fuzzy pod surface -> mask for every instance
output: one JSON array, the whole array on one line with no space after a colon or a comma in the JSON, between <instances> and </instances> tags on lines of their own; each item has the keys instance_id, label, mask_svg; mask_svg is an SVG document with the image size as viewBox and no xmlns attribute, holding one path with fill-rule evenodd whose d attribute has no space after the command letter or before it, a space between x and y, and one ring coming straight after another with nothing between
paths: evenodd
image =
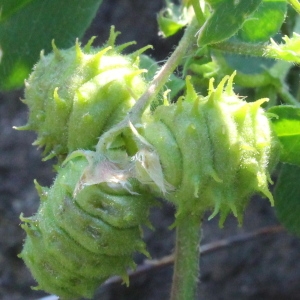
<instances>
[{"instance_id":1,"label":"fuzzy pod surface","mask_svg":"<svg viewBox=\"0 0 300 300\"><path fill-rule=\"evenodd\" d=\"M146 88L146 84L142 74L145 70L139 69L139 55L147 47L129 55L122 55L121 51L132 43L115 46L115 40L118 34L112 28L109 40L101 49L91 47L92 40L82 48L77 41L74 47L64 50L58 49L53 42L53 52L46 55L41 54L41 58L34 68L25 85L25 97L24 102L29 106L29 119L27 124L19 129L37 131L37 138L34 144L44 148L45 159L57 156L65 157L69 153L78 149L93 149L102 133L122 119Z\"/></svg>"},{"instance_id":2,"label":"fuzzy pod surface","mask_svg":"<svg viewBox=\"0 0 300 300\"><path fill-rule=\"evenodd\" d=\"M76 187L88 162L85 157L78 157L69 161L65 166L60 168L55 181L51 188L45 188L37 185L37 189L41 198L41 202L38 212L30 218L20 217L23 222L22 227L27 234L23 249L20 256L25 262L38 283L38 288L57 295L64 299L76 299L82 297L92 297L96 288L109 277L115 275L120 275L128 285L128 277L126 271L128 267L134 268L135 264L132 257L134 252L140 252L148 256L142 237L141 224L149 225L148 216L149 210L153 203L152 197L146 195L133 183L135 194L131 193L115 181L112 170L105 159L98 161L96 168L103 168L99 171L109 182L105 182L85 186L76 191Z\"/></svg>"},{"instance_id":3,"label":"fuzzy pod surface","mask_svg":"<svg viewBox=\"0 0 300 300\"><path fill-rule=\"evenodd\" d=\"M231 211L241 222L245 206L250 196L255 193L260 193L267 197L273 205L273 197L269 190L270 172L276 163L278 154L278 143L272 132L268 117L260 106L268 99L262 99L249 104L233 92L233 76L224 78L215 89L211 80L207 97L198 96L190 82L187 78L187 92L185 98L180 98L176 103L158 106L152 115L145 117L143 128L139 130L140 138L140 149L135 158L137 178L141 181L152 185L153 190L164 193L165 198L176 204L178 220L193 214L201 215L207 210L213 210L210 218L219 213L221 226L228 215Z\"/></svg>"}]
</instances>

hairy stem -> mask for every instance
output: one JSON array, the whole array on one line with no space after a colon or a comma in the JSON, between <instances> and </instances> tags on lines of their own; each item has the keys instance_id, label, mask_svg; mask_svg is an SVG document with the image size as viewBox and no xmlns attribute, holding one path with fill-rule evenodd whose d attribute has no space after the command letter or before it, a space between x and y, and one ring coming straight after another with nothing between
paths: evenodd
<instances>
[{"instance_id":1,"label":"hairy stem","mask_svg":"<svg viewBox=\"0 0 300 300\"><path fill-rule=\"evenodd\" d=\"M168 80L170 75L171 75L180 63L188 51L193 45L196 41L195 36L199 27L197 21L194 17L193 19L187 28L179 44L175 50L154 78L147 90L139 99L129 113L129 117L132 122L138 121L145 110L154 98L159 92Z\"/></svg>"},{"instance_id":2,"label":"hairy stem","mask_svg":"<svg viewBox=\"0 0 300 300\"><path fill-rule=\"evenodd\" d=\"M254 44L239 42L234 42L224 41L226 42L222 42L210 45L211 48L219 50L226 52L235 54L259 57L266 55L267 49L266 45L262 44Z\"/></svg>"},{"instance_id":3,"label":"hairy stem","mask_svg":"<svg viewBox=\"0 0 300 300\"><path fill-rule=\"evenodd\" d=\"M200 248L201 228L201 221L199 216L190 216L178 222L176 229L176 239L175 260L173 276L173 280L171 294L171 300L194 300L196 299L199 271Z\"/></svg>"},{"instance_id":4,"label":"hairy stem","mask_svg":"<svg viewBox=\"0 0 300 300\"><path fill-rule=\"evenodd\" d=\"M97 145L97 150L105 150L107 147L107 141L111 141L113 137L117 136L126 126L127 128L130 121L133 125L139 122L144 111L166 83L168 81L169 77L174 71L188 51L193 45L196 41L196 34L199 28L196 17L194 17L191 22L188 26L179 44L167 61L161 68L157 75L153 79L145 93L141 96L133 107L129 112L126 118L101 136Z\"/></svg>"}]
</instances>

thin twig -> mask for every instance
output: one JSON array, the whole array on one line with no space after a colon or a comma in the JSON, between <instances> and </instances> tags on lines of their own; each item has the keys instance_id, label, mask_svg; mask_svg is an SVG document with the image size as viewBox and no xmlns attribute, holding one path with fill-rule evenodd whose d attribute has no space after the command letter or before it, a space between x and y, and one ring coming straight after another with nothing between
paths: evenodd
<instances>
[{"instance_id":1,"label":"thin twig","mask_svg":"<svg viewBox=\"0 0 300 300\"><path fill-rule=\"evenodd\" d=\"M200 255L205 255L228 248L234 245L250 241L267 235L280 233L284 231L284 228L281 226L274 226L270 227L262 228L256 231L248 233L244 233L224 239L213 242L200 246ZM172 254L157 260L146 260L145 264L138 266L135 271L129 271L128 274L130 279L136 278L146 273L154 271L159 270L174 263L174 254ZM118 284L122 283L122 278L118 276L114 276L109 279L104 283L105 285Z\"/></svg>"}]
</instances>

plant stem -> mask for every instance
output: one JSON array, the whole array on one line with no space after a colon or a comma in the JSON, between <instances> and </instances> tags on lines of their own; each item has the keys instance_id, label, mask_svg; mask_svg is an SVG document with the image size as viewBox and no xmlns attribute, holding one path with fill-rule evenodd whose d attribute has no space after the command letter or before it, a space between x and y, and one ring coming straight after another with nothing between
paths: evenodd
<instances>
[{"instance_id":1,"label":"plant stem","mask_svg":"<svg viewBox=\"0 0 300 300\"><path fill-rule=\"evenodd\" d=\"M171 294L171 300L194 300L196 299L199 271L200 248L201 228L201 221L199 216L190 216L179 221L176 227L176 239L175 260L173 276L173 280Z\"/></svg>"},{"instance_id":2,"label":"plant stem","mask_svg":"<svg viewBox=\"0 0 300 300\"><path fill-rule=\"evenodd\" d=\"M233 54L249 56L256 57L264 57L272 59L282 59L284 62L285 60L289 62L297 63L297 60L287 59L280 58L278 54L272 48L272 43L266 44L253 44L249 43L239 42L224 41L219 43L208 45L213 49L214 49Z\"/></svg>"},{"instance_id":3,"label":"plant stem","mask_svg":"<svg viewBox=\"0 0 300 300\"><path fill-rule=\"evenodd\" d=\"M195 35L199 29L199 26L195 17L194 17L191 22L186 29L186 30L176 49L175 50L154 78L147 90L139 99L133 107L129 113L130 120L133 121L140 118L143 113L153 99L159 92L168 80L170 76L178 66L183 58L196 41Z\"/></svg>"},{"instance_id":4,"label":"plant stem","mask_svg":"<svg viewBox=\"0 0 300 300\"><path fill-rule=\"evenodd\" d=\"M196 17L193 17L177 47L165 64L161 68L157 75L153 79L148 88L145 92L138 100L129 112L126 118L101 136L97 145L97 150L105 150L107 145L106 140L112 140L112 137L117 136L126 126L127 128L130 121L133 125L139 122L143 113L168 80L170 76L178 66L183 58L188 52L190 48L192 48L194 43L196 43L196 37L195 37L200 25L198 25Z\"/></svg>"},{"instance_id":5,"label":"plant stem","mask_svg":"<svg viewBox=\"0 0 300 300\"><path fill-rule=\"evenodd\" d=\"M198 21L198 23L202 25L206 20L204 15L200 6L200 4L199 0L191 0L191 3L193 7L194 11L195 14Z\"/></svg>"},{"instance_id":6,"label":"plant stem","mask_svg":"<svg viewBox=\"0 0 300 300\"><path fill-rule=\"evenodd\" d=\"M234 42L224 41L226 42L222 42L210 45L211 48L219 50L226 52L235 54L259 57L266 55L267 49L266 45L262 44L255 44L239 42Z\"/></svg>"},{"instance_id":7,"label":"plant stem","mask_svg":"<svg viewBox=\"0 0 300 300\"><path fill-rule=\"evenodd\" d=\"M300 14L300 2L299 4L298 0L288 0L289 4L295 9L298 14Z\"/></svg>"},{"instance_id":8,"label":"plant stem","mask_svg":"<svg viewBox=\"0 0 300 300\"><path fill-rule=\"evenodd\" d=\"M299 108L300 104L294 96L289 92L287 87L286 86L282 84L282 86L278 87L274 87L276 88L276 92L279 94L283 101L287 104L293 105Z\"/></svg>"}]
</instances>

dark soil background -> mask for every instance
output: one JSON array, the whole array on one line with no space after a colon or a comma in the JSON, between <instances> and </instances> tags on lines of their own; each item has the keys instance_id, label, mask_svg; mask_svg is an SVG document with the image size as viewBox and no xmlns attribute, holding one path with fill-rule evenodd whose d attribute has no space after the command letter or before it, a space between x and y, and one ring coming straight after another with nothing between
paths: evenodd
<instances>
[{"instance_id":1,"label":"dark soil background","mask_svg":"<svg viewBox=\"0 0 300 300\"><path fill-rule=\"evenodd\" d=\"M12 126L19 126L26 123L27 109L19 100L23 92L19 91L0 94L0 291L0 300L35 300L47 295L29 288L35 283L22 261L16 255L20 253L25 233L21 230L19 217L22 211L26 217L32 215L38 208L39 200L33 184L35 178L43 185L50 185L54 176L51 167L51 162L41 162L40 152L30 144L35 140L35 133L12 130ZM300 300L300 240L283 231L271 233L210 252L202 256L201 261L200 295L198 299L209 300ZM97 43L101 44L107 39L110 25L114 24L122 33L119 39L119 43L136 40L139 48L151 43L155 49L149 53L158 60L164 60L176 45L179 36L166 40L159 38L157 33L156 14L163 5L163 1L125 0L104 0L99 12L92 25L85 35L84 42L92 35L98 36ZM95 299L112 300L168 300L172 276L172 265L152 271L145 272L132 280L129 288L117 284L105 285L99 289ZM204 222L202 245L222 239L230 240L237 234L242 235L259 229L279 225L274 212L266 199L252 198L246 213L243 227L238 227L234 218L229 217L222 230L218 228L218 218ZM171 253L174 247L174 232L167 229L173 220L174 209L166 204L160 209L154 209L151 216L155 231L145 230L145 239L154 260ZM144 257L137 257L137 262L142 263Z\"/></svg>"}]
</instances>

